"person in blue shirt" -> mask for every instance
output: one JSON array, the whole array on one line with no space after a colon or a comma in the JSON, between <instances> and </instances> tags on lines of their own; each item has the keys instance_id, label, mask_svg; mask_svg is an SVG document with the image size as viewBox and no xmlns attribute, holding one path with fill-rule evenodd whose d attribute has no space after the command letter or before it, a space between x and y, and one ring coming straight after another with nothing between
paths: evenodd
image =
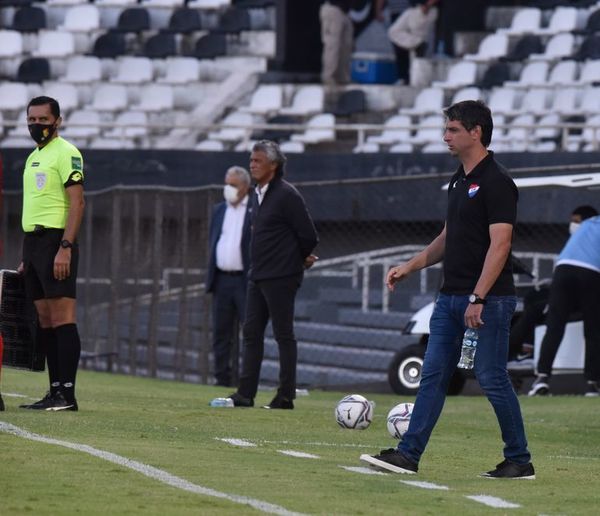
<instances>
[{"instance_id":1,"label":"person in blue shirt","mask_svg":"<svg viewBox=\"0 0 600 516\"><path fill-rule=\"evenodd\" d=\"M600 396L600 215L584 220L579 228L570 238L558 257L551 287L548 312L546 320L547 330L541 345L540 356L537 367L537 376L529 392L529 396L549 394L550 390L549 383L553 363L564 334L569 315L576 311L580 311L583 317L584 335L586 344L584 374L587 381L586 396Z\"/></svg>"}]
</instances>

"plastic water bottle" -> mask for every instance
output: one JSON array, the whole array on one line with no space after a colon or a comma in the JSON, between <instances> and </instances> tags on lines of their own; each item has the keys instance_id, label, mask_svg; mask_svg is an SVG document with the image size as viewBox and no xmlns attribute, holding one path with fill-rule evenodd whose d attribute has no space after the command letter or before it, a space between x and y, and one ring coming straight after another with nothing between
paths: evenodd
<instances>
[{"instance_id":1,"label":"plastic water bottle","mask_svg":"<svg viewBox=\"0 0 600 516\"><path fill-rule=\"evenodd\" d=\"M234 407L234 403L232 399L230 398L216 398L211 401L209 405L212 407L221 407L232 408Z\"/></svg>"},{"instance_id":2,"label":"plastic water bottle","mask_svg":"<svg viewBox=\"0 0 600 516\"><path fill-rule=\"evenodd\" d=\"M457 365L458 368L467 369L472 369L474 365L474 361L478 339L478 334L477 330L468 327L464 334L460 359Z\"/></svg>"}]
</instances>

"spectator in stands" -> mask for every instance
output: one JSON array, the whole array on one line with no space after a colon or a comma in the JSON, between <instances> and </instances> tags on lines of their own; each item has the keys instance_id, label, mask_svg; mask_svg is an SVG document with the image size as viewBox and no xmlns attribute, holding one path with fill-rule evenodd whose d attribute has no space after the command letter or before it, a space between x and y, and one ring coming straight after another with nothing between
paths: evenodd
<instances>
[{"instance_id":1,"label":"spectator in stands","mask_svg":"<svg viewBox=\"0 0 600 516\"><path fill-rule=\"evenodd\" d=\"M538 288L534 289L525 295L523 312L511 329L508 369L533 369L533 356L535 327L544 323L549 299L550 289L547 285L542 285ZM592 206L584 205L574 209L570 216L569 233L573 235L583 221L599 214Z\"/></svg>"},{"instance_id":2,"label":"spectator in stands","mask_svg":"<svg viewBox=\"0 0 600 516\"><path fill-rule=\"evenodd\" d=\"M579 309L582 313L586 348L585 355L584 375L586 379L586 396L600 396L600 235L600 215L586 219L570 238L558 257L551 286L548 313L546 319L547 330L541 345L540 354L537 366L537 376L529 392L530 396L548 394L553 362L563 337L570 314Z\"/></svg>"},{"instance_id":3,"label":"spectator in stands","mask_svg":"<svg viewBox=\"0 0 600 516\"><path fill-rule=\"evenodd\" d=\"M61 121L59 104L54 98L43 96L31 99L27 108L28 131L38 147L27 158L23 175L23 202L22 227L25 234L23 244L23 256L18 271L24 275L25 288L29 297L34 301L39 323L36 335L39 348L46 350L50 389L44 398L32 404L21 405L21 408L56 411L78 411L75 395L75 382L81 350L80 340L76 323L76 286L78 259L78 246L76 241L84 210L83 181L83 163L81 153L70 143L59 136L58 131Z\"/></svg>"},{"instance_id":4,"label":"spectator in stands","mask_svg":"<svg viewBox=\"0 0 600 516\"><path fill-rule=\"evenodd\" d=\"M317 258L312 252L318 241L317 233L302 197L294 187L283 179L286 159L276 143L265 139L254 145L250 159L250 173L257 184L252 200L252 232L250 248L250 266L245 320L243 330L244 343L241 374L239 388L230 397L234 406L252 407L256 396L264 350L264 333L270 317L275 339L278 345L280 368L280 383L275 398L263 408L278 409L293 409L296 387L297 343L295 339L293 326L295 297L303 277L303 271L312 266Z\"/></svg>"},{"instance_id":5,"label":"spectator in stands","mask_svg":"<svg viewBox=\"0 0 600 516\"><path fill-rule=\"evenodd\" d=\"M412 6L403 13L388 29L388 36L394 48L399 79L406 85L410 84L410 64L411 52L420 57L425 55L429 39L437 18L438 11L435 6L439 0L411 0Z\"/></svg>"},{"instance_id":6,"label":"spectator in stands","mask_svg":"<svg viewBox=\"0 0 600 516\"><path fill-rule=\"evenodd\" d=\"M250 221L250 206L248 195L251 180L247 169L237 166L227 169L223 193L225 201L218 204L213 211L210 225L209 238L210 255L207 270L206 287L208 292L213 293L213 340L214 372L216 384L222 386L232 386L232 359L237 365L238 355L232 356L233 338L238 322L243 323L245 311L247 275L249 263Z\"/></svg>"},{"instance_id":7,"label":"spectator in stands","mask_svg":"<svg viewBox=\"0 0 600 516\"><path fill-rule=\"evenodd\" d=\"M450 181L446 223L440 234L422 251L406 263L391 268L385 281L389 289L412 273L442 261L444 282L430 321L430 335L425 356L420 384L408 429L396 449L383 450L378 456L361 455L361 459L377 469L402 474L417 474L419 462L443 407L447 390L461 353L460 337L467 328L476 328L480 337L474 364L474 371L480 385L494 409L504 442L504 461L482 476L490 478L511 478L534 479L535 474L527 444L520 406L506 369L510 323L516 304L515 290L509 257L513 230L516 219L518 192L515 184L487 147L491 140L493 125L490 109L480 101L462 101L443 111L446 117L444 140L452 154L462 163Z\"/></svg>"},{"instance_id":8,"label":"spectator in stands","mask_svg":"<svg viewBox=\"0 0 600 516\"><path fill-rule=\"evenodd\" d=\"M375 0L375 18L382 22L385 20L384 11L387 7L387 12L388 12L390 21L393 23L404 11L410 7L410 0Z\"/></svg>"},{"instance_id":9,"label":"spectator in stands","mask_svg":"<svg viewBox=\"0 0 600 516\"><path fill-rule=\"evenodd\" d=\"M353 46L353 23L348 15L354 0L328 0L320 7L321 36L323 45L321 78L323 83L327 85L346 84L350 82L351 57Z\"/></svg>"}]
</instances>

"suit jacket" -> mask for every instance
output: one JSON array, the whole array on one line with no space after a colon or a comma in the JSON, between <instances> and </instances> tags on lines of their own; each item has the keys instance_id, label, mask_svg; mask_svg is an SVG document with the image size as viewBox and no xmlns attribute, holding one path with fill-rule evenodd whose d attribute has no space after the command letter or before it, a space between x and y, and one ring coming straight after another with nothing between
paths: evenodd
<instances>
[{"instance_id":1,"label":"suit jacket","mask_svg":"<svg viewBox=\"0 0 600 516\"><path fill-rule=\"evenodd\" d=\"M207 292L213 292L217 267L216 262L216 252L217 244L221 234L224 219L227 206L227 202L221 202L215 206L212 214L209 233L209 257L207 269L206 283L206 288ZM251 219L252 205L251 198L254 192L250 190L242 232L241 245L243 267L245 278L247 278L250 262L250 253Z\"/></svg>"}]
</instances>

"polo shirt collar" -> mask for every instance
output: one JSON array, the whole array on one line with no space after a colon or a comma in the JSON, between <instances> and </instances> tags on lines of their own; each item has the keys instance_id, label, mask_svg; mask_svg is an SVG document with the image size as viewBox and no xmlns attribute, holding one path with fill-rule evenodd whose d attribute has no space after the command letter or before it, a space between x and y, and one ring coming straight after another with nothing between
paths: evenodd
<instances>
[{"instance_id":1,"label":"polo shirt collar","mask_svg":"<svg viewBox=\"0 0 600 516\"><path fill-rule=\"evenodd\" d=\"M494 158L494 152L489 150L487 156L482 159L473 169L469 174L465 174L464 168L462 164L460 165L459 170L461 174L461 177L472 179L477 178L481 176L483 172Z\"/></svg>"}]
</instances>

